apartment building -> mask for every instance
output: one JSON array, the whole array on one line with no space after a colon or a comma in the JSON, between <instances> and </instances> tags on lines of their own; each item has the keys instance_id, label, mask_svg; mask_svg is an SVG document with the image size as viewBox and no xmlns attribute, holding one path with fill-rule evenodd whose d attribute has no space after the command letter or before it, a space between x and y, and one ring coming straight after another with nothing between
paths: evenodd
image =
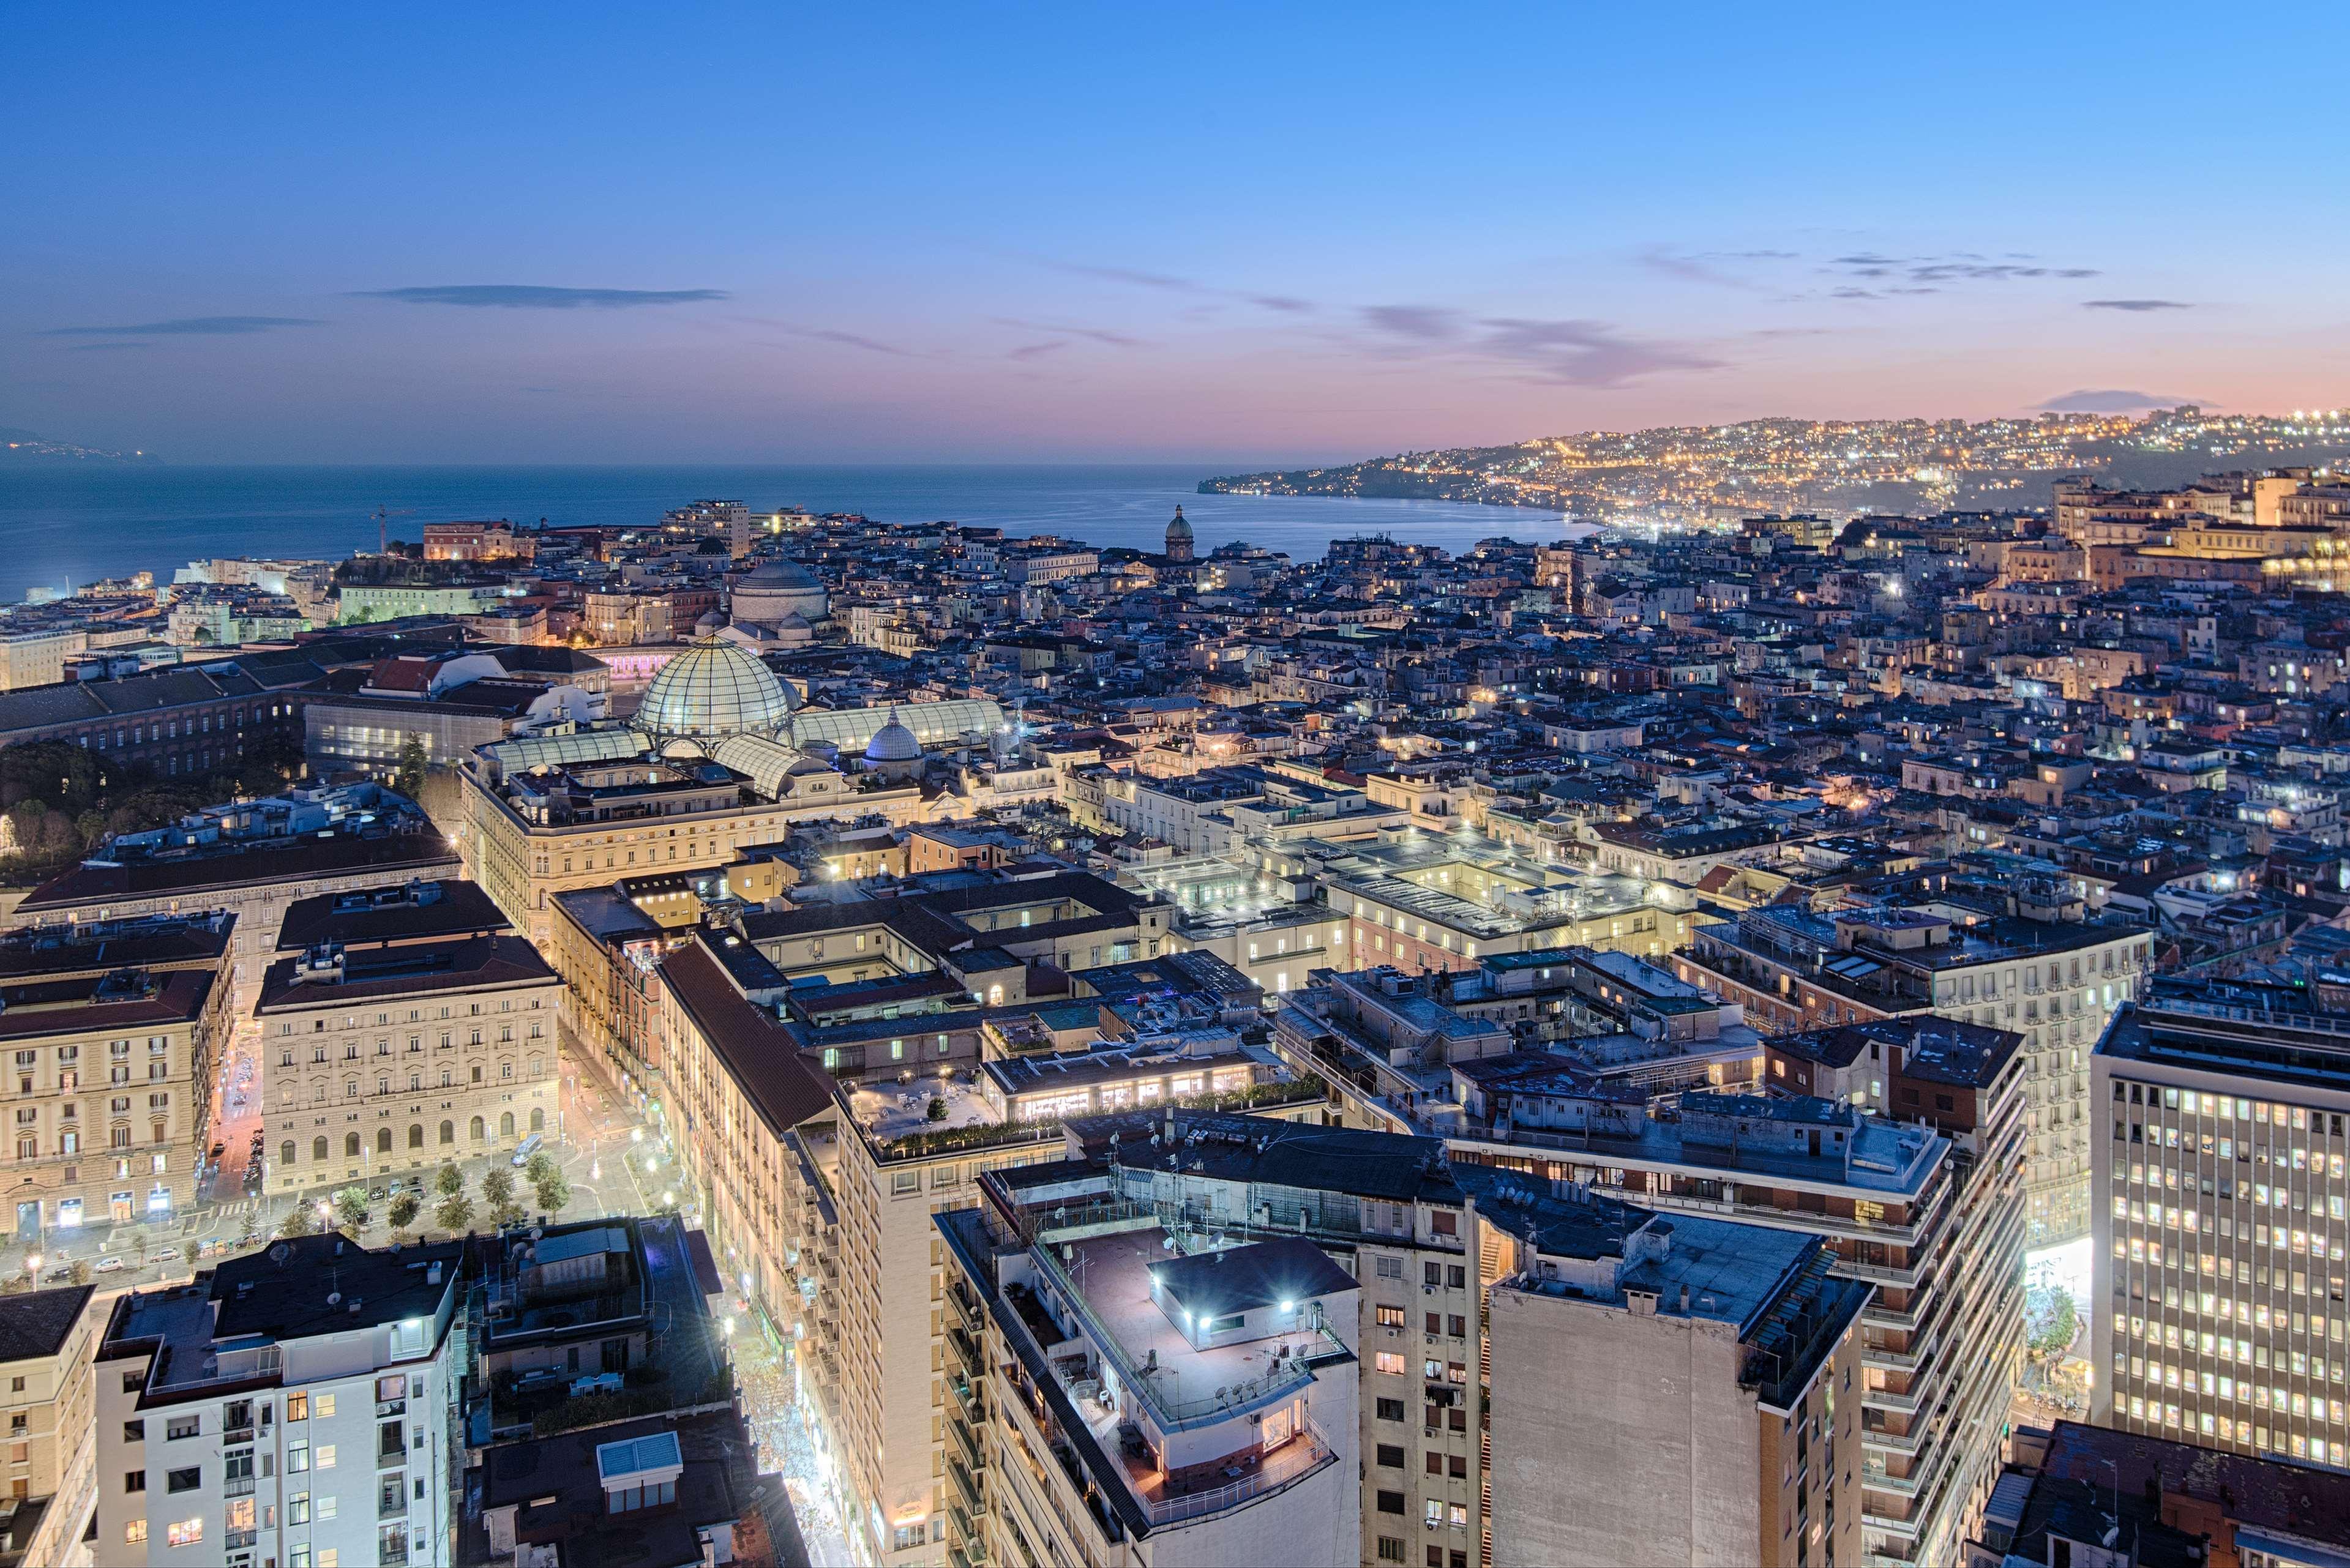
<instances>
[{"instance_id":1,"label":"apartment building","mask_svg":"<svg viewBox=\"0 0 2350 1568\"><path fill-rule=\"evenodd\" d=\"M1059 1158L993 1176L987 1187L1033 1211L1110 1210L1150 1217L1184 1251L1292 1237L1308 1240L1355 1278L1357 1316L1346 1335L1359 1350L1355 1449L1366 1460L1359 1561L1477 1568L1493 1559L1483 1500L1486 1365L1481 1355L1481 1265L1486 1235L1439 1140L1177 1107L1090 1117L1070 1123Z\"/></svg>"},{"instance_id":2,"label":"apartment building","mask_svg":"<svg viewBox=\"0 0 2350 1568\"><path fill-rule=\"evenodd\" d=\"M936 1228L951 1269L948 1369L956 1385L945 1466L959 1560L1176 1566L1267 1563L1339 1565L1360 1562L1364 1481L1357 1439L1358 1285L1353 1276L1302 1236L1189 1249L1144 1205L1117 1196L1067 1202L1045 1187L1020 1191L995 1176L982 1178L981 1202L939 1215Z\"/></svg>"},{"instance_id":3,"label":"apartment building","mask_svg":"<svg viewBox=\"0 0 2350 1568\"><path fill-rule=\"evenodd\" d=\"M452 1331L459 1296L461 1242L371 1251L335 1234L278 1241L264 1251L231 1260L186 1285L119 1296L96 1352L99 1502L94 1552L98 1568L446 1568L455 1548L450 1412L455 1393Z\"/></svg>"},{"instance_id":4,"label":"apartment building","mask_svg":"<svg viewBox=\"0 0 2350 1568\"><path fill-rule=\"evenodd\" d=\"M1995 1478L2012 1366L2020 1256L2009 1246L1962 1247L2002 1207L1990 1194L1970 1206L1951 1140L1923 1125L1901 1125L1825 1100L1691 1091L1655 1106L1601 1084L1563 1082L1513 1095L1505 1118L1490 1104L1446 1135L1455 1166L1479 1162L1530 1179L1538 1187L1576 1182L1659 1211L1731 1215L1742 1222L1816 1235L1829 1244L1837 1273L1877 1287L1861 1319L1861 1560L1875 1568L1944 1562ZM2004 1075L2005 1116L2013 1117L2017 1094L2012 1075Z\"/></svg>"},{"instance_id":5,"label":"apartment building","mask_svg":"<svg viewBox=\"0 0 2350 1568\"><path fill-rule=\"evenodd\" d=\"M1735 920L1700 928L1670 961L1680 977L1744 1006L1746 1018L1769 1034L1924 1013L2016 1032L2023 1035L2027 1244L2036 1250L2087 1235L2091 1137L2088 1055L2113 1009L2132 997L2152 967L2152 932L2144 926L1991 915L1957 904L1929 903L1913 909L1853 908L1825 915L1783 904L1745 911Z\"/></svg>"},{"instance_id":6,"label":"apartment building","mask_svg":"<svg viewBox=\"0 0 2350 1568\"><path fill-rule=\"evenodd\" d=\"M208 1146L214 1080L233 1024L229 976L237 918L225 911L101 920L75 925L34 925L0 934L0 1047L9 1052L11 1088L8 1196L0 1208L0 1226L19 1241L90 1227L172 1219L193 1204L197 1171Z\"/></svg>"},{"instance_id":7,"label":"apartment building","mask_svg":"<svg viewBox=\"0 0 2350 1568\"><path fill-rule=\"evenodd\" d=\"M265 973L256 1007L265 1073L266 1190L277 1194L360 1182L500 1150L552 1130L557 1111L557 1025L562 981L475 884L437 879L369 891L324 895L289 906L284 917L279 956Z\"/></svg>"},{"instance_id":8,"label":"apartment building","mask_svg":"<svg viewBox=\"0 0 2350 1568\"><path fill-rule=\"evenodd\" d=\"M2300 988L2232 981L2162 981L2111 1023L2094 1056L2095 1097L2104 1115L2096 1142L2093 1419L2123 1431L2244 1454L2271 1454L2342 1468L2350 1460L2350 1312L2344 1282L2350 1273L2350 1015L2326 1010Z\"/></svg>"},{"instance_id":9,"label":"apartment building","mask_svg":"<svg viewBox=\"0 0 2350 1568\"><path fill-rule=\"evenodd\" d=\"M2350 1478L2337 1469L2241 1454L2218 1454L2200 1445L2060 1420L2048 1428L2020 1427L2013 1437L2014 1456L1977 1538L1968 1542L1962 1568L2002 1568L2011 1562L2111 1563L2125 1568L2181 1563L2216 1568L2321 1568L2350 1555Z\"/></svg>"},{"instance_id":10,"label":"apartment building","mask_svg":"<svg viewBox=\"0 0 2350 1568\"><path fill-rule=\"evenodd\" d=\"M100 1316L89 1309L96 1287L83 1284L0 1297L0 1418L6 1422L5 1493L0 1496L0 1529L6 1540L0 1552L17 1553L26 1564L63 1563L83 1538L96 1501L93 1348Z\"/></svg>"},{"instance_id":11,"label":"apartment building","mask_svg":"<svg viewBox=\"0 0 2350 1568\"><path fill-rule=\"evenodd\" d=\"M412 801L374 784L298 786L275 796L209 806L168 827L115 836L99 852L26 895L16 913L24 920L86 922L214 909L236 916L229 980L239 1034L249 1040L262 977L275 959L282 917L288 907L309 898L457 875L459 857Z\"/></svg>"},{"instance_id":12,"label":"apartment building","mask_svg":"<svg viewBox=\"0 0 2350 1568\"><path fill-rule=\"evenodd\" d=\"M1860 1562L1860 1315L1876 1287L1834 1275L1826 1242L1800 1233L1684 1214L1668 1217L1572 1185L1555 1194L1495 1171L1462 1167L1462 1178L1500 1241L1500 1270L1490 1292L1492 1510L1496 1568L1639 1563L1804 1568Z\"/></svg>"}]
</instances>

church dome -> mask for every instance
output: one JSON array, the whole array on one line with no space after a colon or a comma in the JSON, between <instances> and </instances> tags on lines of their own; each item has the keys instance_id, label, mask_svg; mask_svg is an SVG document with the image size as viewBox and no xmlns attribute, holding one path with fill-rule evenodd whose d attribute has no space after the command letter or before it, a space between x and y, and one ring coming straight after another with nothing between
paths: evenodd
<instances>
[{"instance_id":1,"label":"church dome","mask_svg":"<svg viewBox=\"0 0 2350 1568\"><path fill-rule=\"evenodd\" d=\"M778 558L766 561L735 581L730 597L731 618L738 625L775 627L787 616L796 614L812 622L827 617L829 597L822 583L806 566L795 560Z\"/></svg>"},{"instance_id":2,"label":"church dome","mask_svg":"<svg viewBox=\"0 0 2350 1568\"><path fill-rule=\"evenodd\" d=\"M750 651L714 638L705 638L671 658L651 680L636 716L636 725L661 740L744 733L772 735L790 715L795 703L791 690Z\"/></svg>"},{"instance_id":3,"label":"church dome","mask_svg":"<svg viewBox=\"0 0 2350 1568\"><path fill-rule=\"evenodd\" d=\"M864 761L875 764L910 763L922 760L923 750L918 737L901 722L893 708L889 720L874 735L864 752Z\"/></svg>"},{"instance_id":4,"label":"church dome","mask_svg":"<svg viewBox=\"0 0 2350 1568\"><path fill-rule=\"evenodd\" d=\"M1180 504L1165 531L1165 555L1171 559L1187 560L1191 559L1194 545L1193 527L1184 517Z\"/></svg>"}]
</instances>

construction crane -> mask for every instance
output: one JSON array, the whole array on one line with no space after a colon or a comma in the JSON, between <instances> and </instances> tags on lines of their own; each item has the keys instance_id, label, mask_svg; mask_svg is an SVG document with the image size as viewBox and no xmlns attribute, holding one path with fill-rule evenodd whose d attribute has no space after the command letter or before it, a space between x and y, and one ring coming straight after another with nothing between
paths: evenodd
<instances>
[{"instance_id":1,"label":"construction crane","mask_svg":"<svg viewBox=\"0 0 2350 1568\"><path fill-rule=\"evenodd\" d=\"M413 514L413 509L392 510L380 504L370 515L379 523L379 556L388 555L388 519Z\"/></svg>"}]
</instances>

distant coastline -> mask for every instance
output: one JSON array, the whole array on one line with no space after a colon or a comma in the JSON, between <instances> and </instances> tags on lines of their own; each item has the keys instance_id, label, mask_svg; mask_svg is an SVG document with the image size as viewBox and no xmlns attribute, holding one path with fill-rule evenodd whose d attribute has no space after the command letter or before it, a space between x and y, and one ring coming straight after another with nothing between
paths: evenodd
<instances>
[{"instance_id":1,"label":"distant coastline","mask_svg":"<svg viewBox=\"0 0 2350 1568\"><path fill-rule=\"evenodd\" d=\"M414 540L426 521L504 517L527 525L650 526L667 510L700 497L742 498L757 508L794 505L904 524L948 519L1025 535L1062 534L1098 546L1158 550L1169 518L1182 504L1203 553L1236 541L1318 560L1332 539L1374 532L1458 551L1500 533L1532 541L1560 538L1563 520L1519 511L1503 524L1492 506L1374 499L1333 507L1328 501L1198 494L1199 465L978 466L676 466L222 467L156 462L119 464L26 462L0 465L0 603L20 602L34 587L52 589L150 570L163 583L192 559L239 556L277 558L340 558L378 543L377 506L395 514L385 532Z\"/></svg>"}]
</instances>

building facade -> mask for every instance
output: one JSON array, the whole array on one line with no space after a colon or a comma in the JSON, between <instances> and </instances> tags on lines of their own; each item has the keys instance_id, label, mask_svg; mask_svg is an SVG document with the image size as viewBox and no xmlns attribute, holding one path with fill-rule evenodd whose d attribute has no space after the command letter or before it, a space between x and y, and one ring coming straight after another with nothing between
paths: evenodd
<instances>
[{"instance_id":1,"label":"building facade","mask_svg":"<svg viewBox=\"0 0 2350 1568\"><path fill-rule=\"evenodd\" d=\"M233 1033L230 968L237 917L218 912L19 928L0 937L0 1045L8 1052L11 1103L5 1199L0 1200L0 1222L20 1241L94 1227L171 1220L192 1207L210 1132L213 1088L223 1049Z\"/></svg>"},{"instance_id":2,"label":"building facade","mask_svg":"<svg viewBox=\"0 0 2350 1568\"><path fill-rule=\"evenodd\" d=\"M2116 1016L2092 1063L2101 1121L2096 1140L2093 1420L2121 1430L2243 1454L2275 1454L2339 1467L2350 1462L2350 1316L2343 1282L2350 1272L2350 1016L2323 1010L2299 989L2246 983L2158 981L2143 1002Z\"/></svg>"},{"instance_id":3,"label":"building facade","mask_svg":"<svg viewBox=\"0 0 2350 1568\"><path fill-rule=\"evenodd\" d=\"M453 1561L456 1493L452 1487L452 1325L458 1305L460 1242L372 1252L335 1235L283 1240L179 1286L117 1297L96 1354L99 1496L93 1559L99 1568L443 1568Z\"/></svg>"}]
</instances>

